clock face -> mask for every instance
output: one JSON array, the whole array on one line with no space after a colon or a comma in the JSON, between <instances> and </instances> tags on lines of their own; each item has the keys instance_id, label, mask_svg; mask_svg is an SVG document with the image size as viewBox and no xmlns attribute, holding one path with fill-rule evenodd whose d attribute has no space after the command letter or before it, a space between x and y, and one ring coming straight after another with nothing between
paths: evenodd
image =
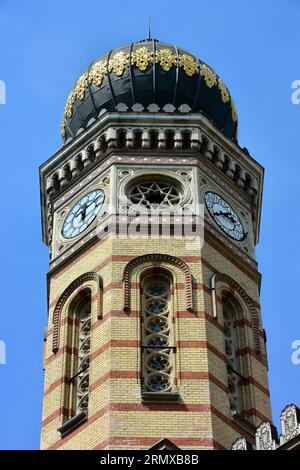
<instances>
[{"instance_id":1,"label":"clock face","mask_svg":"<svg viewBox=\"0 0 300 470\"><path fill-rule=\"evenodd\" d=\"M66 238L73 238L82 233L93 222L100 210L103 205L105 198L105 194L102 189L98 189L88 193L81 198L74 206L70 211L66 217L62 229L62 235Z\"/></svg>"},{"instance_id":2,"label":"clock face","mask_svg":"<svg viewBox=\"0 0 300 470\"><path fill-rule=\"evenodd\" d=\"M219 227L228 235L235 240L240 241L244 240L247 234L245 233L244 228L239 217L232 207L220 196L213 192L205 192L205 202L208 210L210 214Z\"/></svg>"}]
</instances>

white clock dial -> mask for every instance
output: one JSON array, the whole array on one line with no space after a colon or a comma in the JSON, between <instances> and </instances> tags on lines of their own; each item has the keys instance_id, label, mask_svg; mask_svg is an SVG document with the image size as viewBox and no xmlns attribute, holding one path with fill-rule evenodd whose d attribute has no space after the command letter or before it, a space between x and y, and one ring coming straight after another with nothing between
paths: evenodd
<instances>
[{"instance_id":1,"label":"white clock dial","mask_svg":"<svg viewBox=\"0 0 300 470\"><path fill-rule=\"evenodd\" d=\"M220 228L229 236L235 240L240 241L244 240L246 236L245 230L239 217L235 211L226 200L217 194L210 191L205 193L205 200L206 206L209 212L213 219Z\"/></svg>"},{"instance_id":2,"label":"white clock dial","mask_svg":"<svg viewBox=\"0 0 300 470\"><path fill-rule=\"evenodd\" d=\"M84 232L87 228L95 219L100 210L103 205L105 198L105 192L101 189L97 189L86 194L75 204L66 217L62 229L62 235L66 238L73 238Z\"/></svg>"}]
</instances>

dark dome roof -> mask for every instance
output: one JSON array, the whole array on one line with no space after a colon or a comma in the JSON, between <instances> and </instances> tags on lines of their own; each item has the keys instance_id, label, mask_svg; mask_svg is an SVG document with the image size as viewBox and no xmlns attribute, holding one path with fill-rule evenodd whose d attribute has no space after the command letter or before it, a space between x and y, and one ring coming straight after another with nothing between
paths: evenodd
<instances>
[{"instance_id":1,"label":"dark dome roof","mask_svg":"<svg viewBox=\"0 0 300 470\"><path fill-rule=\"evenodd\" d=\"M120 102L127 106L129 112L135 103L141 104L147 112L148 106L154 103L162 110L166 104L172 104L177 111L183 103L190 107L191 112L204 114L210 120L228 137L235 140L237 135L237 116L233 101L225 85L212 69L195 56L184 50L155 40L147 40L128 45L112 51L93 62L85 73L78 80L66 103L62 124L62 136L64 141L75 136L79 130L88 126L90 122L97 118L101 110L116 111L120 110Z\"/></svg>"}]
</instances>

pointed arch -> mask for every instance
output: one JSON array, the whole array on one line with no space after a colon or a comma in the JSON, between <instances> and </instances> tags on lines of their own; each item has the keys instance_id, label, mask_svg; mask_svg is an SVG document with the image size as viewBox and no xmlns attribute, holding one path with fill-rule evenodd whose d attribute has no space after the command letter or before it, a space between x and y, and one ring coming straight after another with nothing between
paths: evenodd
<instances>
[{"instance_id":1,"label":"pointed arch","mask_svg":"<svg viewBox=\"0 0 300 470\"><path fill-rule=\"evenodd\" d=\"M185 277L186 299L186 308L189 312L193 310L192 285L192 275L190 269L186 263L180 259L176 257L170 255L157 253L151 253L153 254L148 254L137 257L130 261L126 266L124 270L123 278L124 290L124 303L123 310L127 312L130 310L130 285L131 275L134 268L139 265L144 263L151 262L155 265L162 262L176 266L183 272Z\"/></svg>"},{"instance_id":2,"label":"pointed arch","mask_svg":"<svg viewBox=\"0 0 300 470\"><path fill-rule=\"evenodd\" d=\"M180 450L180 448L173 443L173 442L166 438L163 439L152 446L149 450L155 451L168 450Z\"/></svg>"},{"instance_id":3,"label":"pointed arch","mask_svg":"<svg viewBox=\"0 0 300 470\"><path fill-rule=\"evenodd\" d=\"M222 281L230 286L233 290L237 292L243 300L247 306L250 312L251 317L253 336L255 352L260 353L261 349L260 344L260 335L259 318L257 310L252 299L248 295L244 289L232 278L228 275L224 273L217 273L212 276L211 281L211 289L213 293L214 312L215 312L214 316L216 316L216 295L215 291L217 283Z\"/></svg>"},{"instance_id":4,"label":"pointed arch","mask_svg":"<svg viewBox=\"0 0 300 470\"><path fill-rule=\"evenodd\" d=\"M83 274L74 280L65 290L60 297L55 307L53 315L53 337L52 350L55 354L59 349L60 331L60 323L61 313L64 306L68 298L78 289L85 283L89 281L93 281L96 284L97 292L96 300L97 304L98 319L102 318L102 299L103 285L102 280L98 274L94 272L89 272Z\"/></svg>"}]
</instances>

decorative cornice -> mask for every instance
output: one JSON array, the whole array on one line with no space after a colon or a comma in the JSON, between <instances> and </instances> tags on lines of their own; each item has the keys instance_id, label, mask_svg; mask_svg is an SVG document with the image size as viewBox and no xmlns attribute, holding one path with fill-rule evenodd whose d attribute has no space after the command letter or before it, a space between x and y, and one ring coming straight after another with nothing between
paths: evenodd
<instances>
[{"instance_id":1,"label":"decorative cornice","mask_svg":"<svg viewBox=\"0 0 300 470\"><path fill-rule=\"evenodd\" d=\"M163 153L171 160L171 153L177 161L180 153L186 154L187 159L182 156L182 164L193 155L199 154L199 164L209 170L209 176L215 173L222 185L230 183L235 186L239 192L244 191L252 195L254 206L254 222L256 243L258 238L263 176L263 168L248 155L227 139L210 124L203 116L191 114L190 116L164 113L153 113L150 121L147 113L105 113L94 125L60 150L49 160L40 167L40 176L43 230L43 239L50 246L53 207L52 206L53 197L64 193L67 188L89 173L98 165L110 160L113 152L122 154L117 156L120 160L128 157L123 152L145 152L145 156L153 151ZM156 130L160 134L159 149L150 148L149 139L149 133ZM167 132L176 133L176 147L170 150L165 146ZM118 128L125 130L126 148L118 150ZM191 142L189 148L181 149L182 140L181 134L186 131L190 133ZM136 131L142 133L142 146L138 148L133 148ZM225 179L221 178L221 173L225 174ZM160 157L157 153L157 164ZM128 139L126 138L128 128Z\"/></svg>"},{"instance_id":2,"label":"decorative cornice","mask_svg":"<svg viewBox=\"0 0 300 470\"><path fill-rule=\"evenodd\" d=\"M82 175L85 178L79 178L76 185L73 185L62 193L58 193L52 202L52 211L59 211L72 198L81 191L87 185L93 184L99 176L104 177L111 166L120 163L123 165L141 164L152 165L169 165L177 169L182 164L184 169L188 165L193 165L197 166L204 172L211 177L214 182L223 187L242 207L251 212L251 206L250 201L244 198L239 188L235 188L225 183L215 172L211 170L198 158L194 156L190 156L186 158L181 157L161 156L132 156L128 155L122 155L122 159L117 155L113 155L106 159L88 174ZM229 241L220 231L216 229L206 220L205 238L214 246L217 244L217 249L223 253L226 258L233 252L235 256L230 258L235 265L237 260L241 268L248 275L256 282L260 285L260 276L257 272L257 263L248 254L235 244ZM51 270L67 260L76 253L78 254L78 250L98 239L96 230L92 227L87 233L73 243L71 247L53 257L50 266ZM110 214L108 213L102 220L101 224L109 226ZM222 244L226 245L225 249ZM226 248L229 247L230 251Z\"/></svg>"}]
</instances>

